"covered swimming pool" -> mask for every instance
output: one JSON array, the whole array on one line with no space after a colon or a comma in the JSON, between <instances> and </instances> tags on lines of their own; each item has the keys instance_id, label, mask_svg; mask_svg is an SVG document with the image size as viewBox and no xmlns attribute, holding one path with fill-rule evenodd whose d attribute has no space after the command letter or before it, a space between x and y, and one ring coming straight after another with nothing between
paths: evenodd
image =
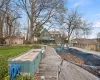
<instances>
[{"instance_id":1,"label":"covered swimming pool","mask_svg":"<svg viewBox=\"0 0 100 80\"><path fill-rule=\"evenodd\" d=\"M84 68L93 73L95 73L95 74L100 76L100 57L99 53L85 50L83 49L72 47L56 47L56 51L57 53L62 55L63 54L65 59L66 55L69 55L69 53L77 58L79 58L84 61L84 64L81 64L74 62L74 60L70 62L72 62L79 65L80 66ZM61 57L62 57L62 56L61 55Z\"/></svg>"}]
</instances>

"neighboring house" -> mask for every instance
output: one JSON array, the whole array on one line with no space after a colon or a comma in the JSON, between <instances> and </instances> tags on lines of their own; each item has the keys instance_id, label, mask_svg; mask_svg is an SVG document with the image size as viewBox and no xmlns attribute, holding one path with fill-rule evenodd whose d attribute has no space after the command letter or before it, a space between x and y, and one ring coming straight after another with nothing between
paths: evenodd
<instances>
[{"instance_id":1,"label":"neighboring house","mask_svg":"<svg viewBox=\"0 0 100 80\"><path fill-rule=\"evenodd\" d=\"M46 28L41 32L40 37L40 39L43 40L50 40L51 38L50 34Z\"/></svg>"},{"instance_id":2,"label":"neighboring house","mask_svg":"<svg viewBox=\"0 0 100 80\"><path fill-rule=\"evenodd\" d=\"M41 41L45 43L53 43L54 44L55 43L59 43L61 38L60 37L60 32L58 31L49 31L45 28L41 33L40 38Z\"/></svg>"},{"instance_id":3,"label":"neighboring house","mask_svg":"<svg viewBox=\"0 0 100 80\"><path fill-rule=\"evenodd\" d=\"M96 51L98 46L98 43L96 39L90 39L78 38L79 39L75 39L71 40L71 43L73 47L77 47L85 49L90 50Z\"/></svg>"},{"instance_id":4,"label":"neighboring house","mask_svg":"<svg viewBox=\"0 0 100 80\"><path fill-rule=\"evenodd\" d=\"M24 38L13 36L9 37L5 39L6 44L12 44L10 45L17 44L23 44L24 40Z\"/></svg>"},{"instance_id":5,"label":"neighboring house","mask_svg":"<svg viewBox=\"0 0 100 80\"><path fill-rule=\"evenodd\" d=\"M55 31L49 31L51 38L55 40L56 43L61 43L61 35L59 31L53 30Z\"/></svg>"}]
</instances>

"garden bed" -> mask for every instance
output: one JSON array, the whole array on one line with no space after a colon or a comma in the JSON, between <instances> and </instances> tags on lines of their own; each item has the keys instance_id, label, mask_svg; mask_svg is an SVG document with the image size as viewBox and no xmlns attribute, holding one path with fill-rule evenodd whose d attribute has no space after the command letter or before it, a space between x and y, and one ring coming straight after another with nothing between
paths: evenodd
<instances>
[{"instance_id":1,"label":"garden bed","mask_svg":"<svg viewBox=\"0 0 100 80\"><path fill-rule=\"evenodd\" d=\"M8 59L12 57L16 56L23 53L24 52L30 49L31 48L33 47L29 46L0 46L0 80L1 80L6 76L8 75Z\"/></svg>"}]
</instances>

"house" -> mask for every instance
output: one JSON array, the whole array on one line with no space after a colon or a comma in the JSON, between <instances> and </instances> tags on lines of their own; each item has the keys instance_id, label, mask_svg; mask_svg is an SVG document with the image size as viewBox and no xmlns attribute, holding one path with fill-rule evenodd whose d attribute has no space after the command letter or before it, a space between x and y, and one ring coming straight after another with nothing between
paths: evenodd
<instances>
[{"instance_id":1,"label":"house","mask_svg":"<svg viewBox=\"0 0 100 80\"><path fill-rule=\"evenodd\" d=\"M61 37L60 39L61 35L60 37L60 32L55 30L53 31L49 31L45 28L41 33L40 38L41 42L51 44L60 43L61 41L60 42Z\"/></svg>"},{"instance_id":2,"label":"house","mask_svg":"<svg viewBox=\"0 0 100 80\"><path fill-rule=\"evenodd\" d=\"M12 45L17 44L23 44L24 40L24 38L15 36L12 36L5 39L6 44L12 44L10 45L14 44Z\"/></svg>"},{"instance_id":3,"label":"house","mask_svg":"<svg viewBox=\"0 0 100 80\"><path fill-rule=\"evenodd\" d=\"M61 35L59 31L53 30L55 31L49 31L51 38L53 38L57 44L60 43L61 43Z\"/></svg>"},{"instance_id":4,"label":"house","mask_svg":"<svg viewBox=\"0 0 100 80\"><path fill-rule=\"evenodd\" d=\"M77 47L85 49L90 50L96 51L98 48L98 43L96 39L88 39L82 38L79 38L71 40L71 44L73 47Z\"/></svg>"}]
</instances>

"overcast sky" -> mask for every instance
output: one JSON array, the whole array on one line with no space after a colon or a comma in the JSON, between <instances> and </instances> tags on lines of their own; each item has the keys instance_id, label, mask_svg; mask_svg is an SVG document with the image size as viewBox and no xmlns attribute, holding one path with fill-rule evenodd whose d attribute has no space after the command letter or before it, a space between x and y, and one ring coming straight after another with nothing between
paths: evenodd
<instances>
[{"instance_id":1,"label":"overcast sky","mask_svg":"<svg viewBox=\"0 0 100 80\"><path fill-rule=\"evenodd\" d=\"M65 0L65 4L67 4L66 7L67 5L70 10L75 8L76 9L77 8L80 13L84 14L83 17L83 18L88 20L88 21L93 23L93 26L92 35L88 36L91 38L95 38L97 33L100 32L100 0L67 0L69 1Z\"/></svg>"}]
</instances>

